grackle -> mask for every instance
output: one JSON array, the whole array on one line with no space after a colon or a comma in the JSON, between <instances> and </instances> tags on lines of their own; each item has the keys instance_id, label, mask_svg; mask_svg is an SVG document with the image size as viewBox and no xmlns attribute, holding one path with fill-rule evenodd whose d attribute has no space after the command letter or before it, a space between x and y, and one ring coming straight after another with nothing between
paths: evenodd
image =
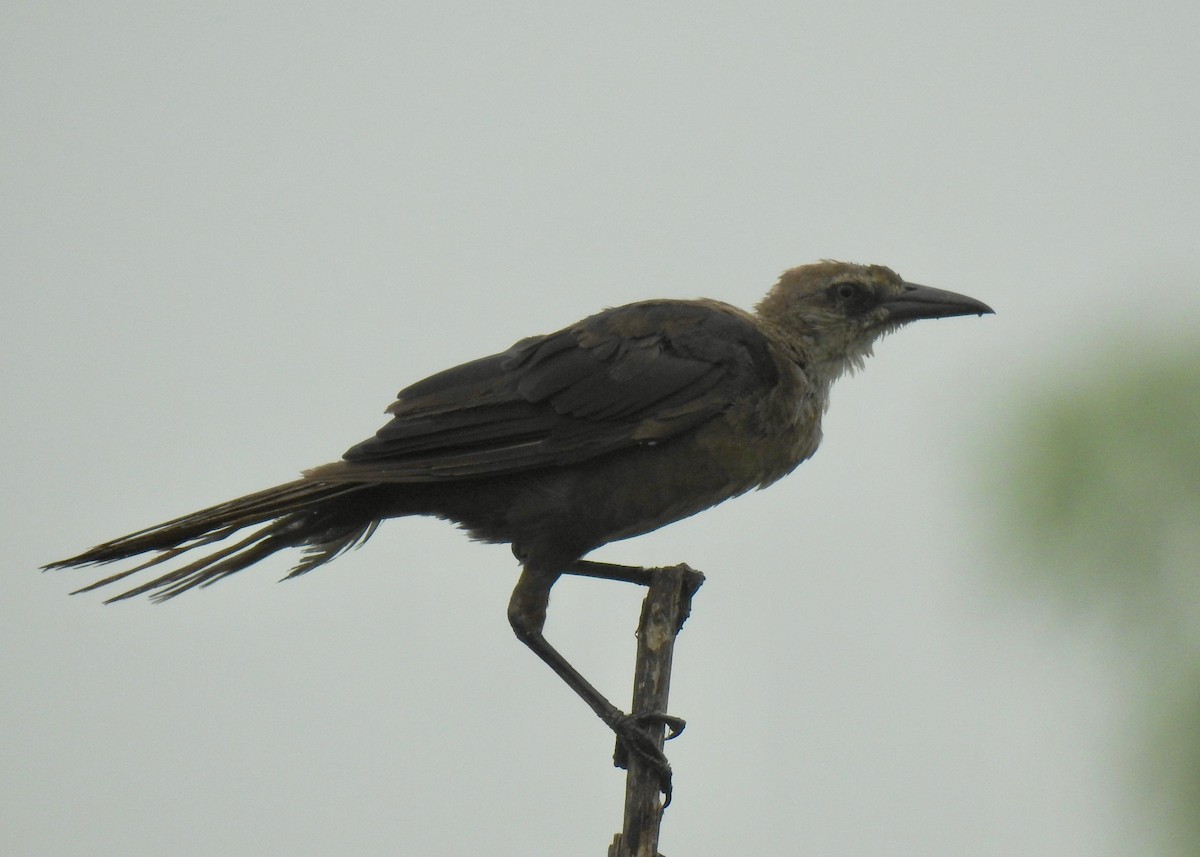
<instances>
[{"instance_id":1,"label":"grackle","mask_svg":"<svg viewBox=\"0 0 1200 857\"><path fill-rule=\"evenodd\" d=\"M156 566L158 575L114 597L113 601L145 593L159 601L214 582L287 547L303 551L289 577L305 573L364 542L385 518L430 514L456 523L477 540L509 544L523 567L507 611L516 635L584 699L626 746L657 769L666 799L670 798L670 766L644 728L647 722L681 728L682 722L657 712L623 713L592 687L542 635L551 587L564 572L645 583L647 571L582 560L588 552L609 542L646 533L781 478L814 453L821 438L821 420L832 383L848 369L860 367L879 337L912 320L993 312L973 298L906 282L886 267L827 261L786 270L752 313L714 300L651 300L606 310L556 332L521 340L506 351L443 371L403 389L388 410L392 420L337 461L306 471L300 479L223 503L102 544L46 568L99 565L150 553L150 558L78 591L92 590ZM193 560L191 550L217 545ZM187 554L176 567L160 566Z\"/></svg>"}]
</instances>

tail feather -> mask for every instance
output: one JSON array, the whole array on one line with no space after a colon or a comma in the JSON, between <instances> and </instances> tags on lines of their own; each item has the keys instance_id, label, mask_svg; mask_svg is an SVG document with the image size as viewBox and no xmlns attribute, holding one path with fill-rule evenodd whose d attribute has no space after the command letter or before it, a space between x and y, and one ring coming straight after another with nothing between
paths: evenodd
<instances>
[{"instance_id":1,"label":"tail feather","mask_svg":"<svg viewBox=\"0 0 1200 857\"><path fill-rule=\"evenodd\" d=\"M219 504L101 544L72 558L50 563L44 569L92 566L131 558L153 551L154 555L129 569L123 570L76 590L80 593L95 590L176 558L195 549L221 542L242 529L256 527L249 535L108 599L112 602L148 593L155 602L165 600L197 586L207 586L287 547L304 547L304 556L287 576L302 574L367 541L379 521L369 513L370 504L347 502L348 496L375 487L369 484L331 483L302 479Z\"/></svg>"},{"instance_id":2,"label":"tail feather","mask_svg":"<svg viewBox=\"0 0 1200 857\"><path fill-rule=\"evenodd\" d=\"M321 541L309 540L304 549L302 558L286 576L287 580L310 571L352 549L356 549L366 542L374 533L380 522L378 519L374 519L355 529L345 528L339 532L327 534Z\"/></svg>"}]
</instances>

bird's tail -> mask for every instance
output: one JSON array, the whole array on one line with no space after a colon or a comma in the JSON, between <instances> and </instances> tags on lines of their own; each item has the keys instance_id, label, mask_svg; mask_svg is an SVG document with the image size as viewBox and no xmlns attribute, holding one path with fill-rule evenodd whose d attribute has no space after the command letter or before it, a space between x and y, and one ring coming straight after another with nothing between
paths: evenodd
<instances>
[{"instance_id":1,"label":"bird's tail","mask_svg":"<svg viewBox=\"0 0 1200 857\"><path fill-rule=\"evenodd\" d=\"M192 550L220 542L245 528L256 527L248 535L113 597L109 603L149 592L155 601L165 600L197 586L205 586L239 571L286 547L303 547L304 555L287 577L309 571L368 539L380 520L368 497L377 486L359 483L338 483L301 479L216 505L99 545L72 558L50 563L44 569L100 565L153 552L153 556L132 568L111 575L76 591L85 592L111 584L135 573L165 563Z\"/></svg>"}]
</instances>

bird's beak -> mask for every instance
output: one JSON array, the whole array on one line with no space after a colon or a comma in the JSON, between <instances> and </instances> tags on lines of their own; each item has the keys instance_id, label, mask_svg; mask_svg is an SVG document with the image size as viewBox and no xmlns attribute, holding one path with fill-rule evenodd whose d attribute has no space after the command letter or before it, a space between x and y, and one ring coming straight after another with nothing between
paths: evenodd
<instances>
[{"instance_id":1,"label":"bird's beak","mask_svg":"<svg viewBox=\"0 0 1200 857\"><path fill-rule=\"evenodd\" d=\"M964 295L917 284L905 283L901 292L884 300L881 305L888 310L888 322L905 322L920 319L949 317L975 314L980 316L993 313L992 309L984 303Z\"/></svg>"}]
</instances>

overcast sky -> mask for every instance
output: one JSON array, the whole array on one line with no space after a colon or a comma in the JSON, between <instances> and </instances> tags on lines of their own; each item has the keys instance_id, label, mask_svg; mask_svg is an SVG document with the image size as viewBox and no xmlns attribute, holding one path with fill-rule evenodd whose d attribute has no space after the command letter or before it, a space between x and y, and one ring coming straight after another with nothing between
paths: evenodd
<instances>
[{"instance_id":1,"label":"overcast sky","mask_svg":"<svg viewBox=\"0 0 1200 857\"><path fill-rule=\"evenodd\" d=\"M686 561L709 575L676 652L672 708L690 727L669 749L677 782L661 845L671 855L934 855L1092 857L1141 853L1147 824L1127 791L1127 671L1117 648L1004 589L1008 558L988 480L1021 445L1000 440L1033 390L1089 363L1110 338L1151 343L1193 333L1200 302L1199 5L1178 2L832 3L8 3L0 39L3 339L4 562L0 601L0 853L22 855L602 854L619 826L624 775L610 768L611 735L510 633L504 610L518 567L506 548L472 544L450 526L426 519L389 522L364 549L300 580L278 585L289 557L161 607L66 594L92 577L35 568L131 530L294 477L371 434L400 386L606 307L649 297L712 297L749 307L784 268L825 257L888 264L909 279L982 298L997 315L919 323L883 341L865 372L837 385L821 451L785 482L654 534L603 548L595 558L650 566ZM547 636L615 701L627 703L640 592L616 584L566 579L556 589Z\"/></svg>"}]
</instances>

